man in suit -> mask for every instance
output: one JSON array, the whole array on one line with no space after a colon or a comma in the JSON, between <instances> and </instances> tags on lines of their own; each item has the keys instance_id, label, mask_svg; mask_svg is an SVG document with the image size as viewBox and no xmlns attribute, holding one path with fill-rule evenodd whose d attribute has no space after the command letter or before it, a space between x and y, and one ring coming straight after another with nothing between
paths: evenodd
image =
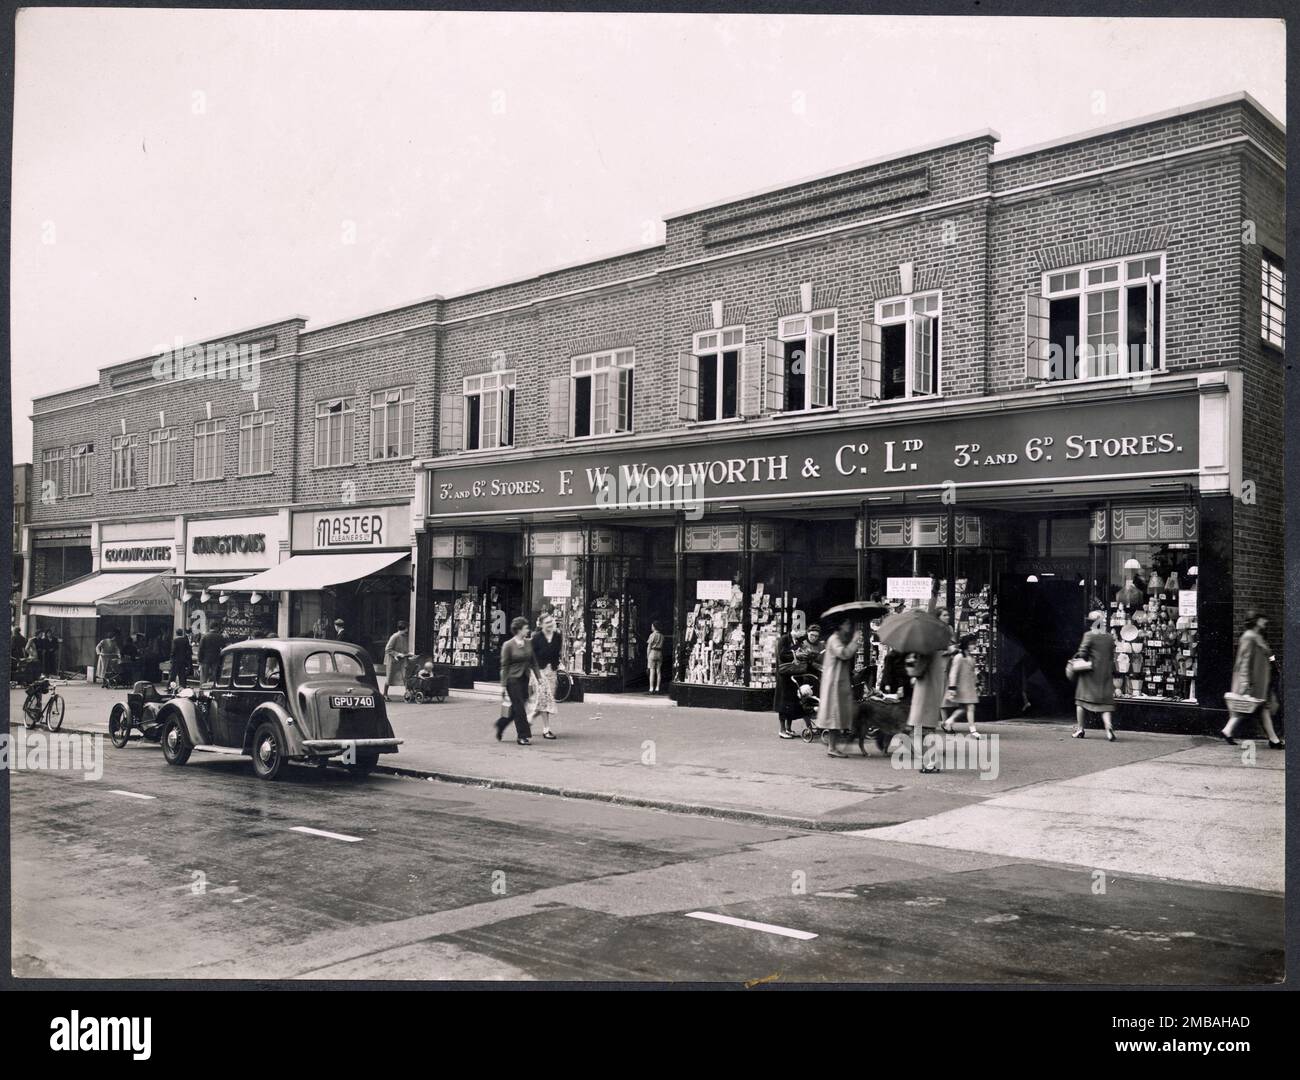
<instances>
[{"instance_id":1,"label":"man in suit","mask_svg":"<svg viewBox=\"0 0 1300 1080\"><path fill-rule=\"evenodd\" d=\"M184 629L178 629L172 644L171 657L171 678L176 684L178 688L184 688L187 684L192 672L193 661L190 641Z\"/></svg>"},{"instance_id":2,"label":"man in suit","mask_svg":"<svg viewBox=\"0 0 1300 1080\"><path fill-rule=\"evenodd\" d=\"M221 653L224 646L224 637L219 627L215 624L211 624L206 632L202 634L199 644L198 657L200 668L200 684L210 684L215 681L220 662Z\"/></svg>"}]
</instances>

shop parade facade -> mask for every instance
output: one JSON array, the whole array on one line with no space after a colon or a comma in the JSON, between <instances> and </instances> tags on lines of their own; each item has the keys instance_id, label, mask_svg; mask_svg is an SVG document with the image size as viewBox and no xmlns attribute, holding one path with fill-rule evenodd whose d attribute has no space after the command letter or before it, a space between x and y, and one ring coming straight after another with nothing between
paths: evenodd
<instances>
[{"instance_id":1,"label":"shop parade facade","mask_svg":"<svg viewBox=\"0 0 1300 1080\"><path fill-rule=\"evenodd\" d=\"M176 466L197 478L176 488L175 618L186 619L204 579L285 635L339 612L369 643L406 613L416 650L447 666L460 686L490 678L511 617L555 614L566 636L566 664L590 690L645 687L645 640L655 623L668 640L672 696L682 704L770 708L778 634L808 625L834 604L875 595L895 603L939 603L975 642L984 715L1063 714L1071 707L1063 670L1092 607L1105 607L1116 637L1122 724L1203 731L1221 709L1236 634L1248 607L1270 614L1280 638L1284 130L1243 94L1005 155L986 131L667 218L664 243L461 296L438 298L310 332L295 319L230 339L265 343L257 399L229 384L130 381L145 360L105 370L99 385L36 402L34 461L83 491L88 444L102 446L93 493L35 504L28 565L106 575L98 534L130 509L114 489L121 440L134 433L153 450L177 416Z\"/></svg>"}]
</instances>

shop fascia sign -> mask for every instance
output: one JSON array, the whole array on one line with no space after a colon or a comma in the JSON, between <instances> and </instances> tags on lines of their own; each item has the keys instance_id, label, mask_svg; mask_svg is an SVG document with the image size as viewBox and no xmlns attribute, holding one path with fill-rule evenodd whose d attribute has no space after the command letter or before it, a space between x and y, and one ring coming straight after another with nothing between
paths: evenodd
<instances>
[{"instance_id":1,"label":"shop fascia sign","mask_svg":"<svg viewBox=\"0 0 1300 1080\"><path fill-rule=\"evenodd\" d=\"M175 546L171 541L133 540L100 544L100 568L105 571L139 569L167 569L175 566Z\"/></svg>"},{"instance_id":2,"label":"shop fascia sign","mask_svg":"<svg viewBox=\"0 0 1300 1080\"><path fill-rule=\"evenodd\" d=\"M313 520L313 545L318 551L342 548L381 548L391 545L392 541L386 534L387 519L385 513L375 509L315 514Z\"/></svg>"},{"instance_id":3,"label":"shop fascia sign","mask_svg":"<svg viewBox=\"0 0 1300 1080\"><path fill-rule=\"evenodd\" d=\"M701 511L716 502L751 502L812 496L853 495L911 490L940 490L1110 478L1194 475L1199 463L1199 402L1195 393L1137 396L1114 401L1052 405L944 418L865 422L857 426L805 432L772 432L756 437L700 442L694 447L678 432L670 445L620 452L610 449L489 464L434 468L431 474L430 517L586 510L629 511Z\"/></svg>"},{"instance_id":4,"label":"shop fascia sign","mask_svg":"<svg viewBox=\"0 0 1300 1080\"><path fill-rule=\"evenodd\" d=\"M233 571L268 568L274 564L279 541L279 519L277 515L190 522L187 527L186 569L190 571L205 570L226 570Z\"/></svg>"}]
</instances>

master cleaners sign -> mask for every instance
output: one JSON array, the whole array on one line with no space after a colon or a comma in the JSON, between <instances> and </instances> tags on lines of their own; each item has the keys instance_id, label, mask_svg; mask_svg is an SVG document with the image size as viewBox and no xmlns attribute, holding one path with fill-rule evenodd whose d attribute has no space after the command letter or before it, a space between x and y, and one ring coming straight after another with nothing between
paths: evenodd
<instances>
[{"instance_id":1,"label":"master cleaners sign","mask_svg":"<svg viewBox=\"0 0 1300 1080\"><path fill-rule=\"evenodd\" d=\"M638 511L700 508L711 503L884 492L1141 476L1191 476L1197 472L1199 405L1195 393L1175 395L1150 394L1099 404L1071 404L933 419L884 421L808 432L770 432L759 438L690 442L679 433L670 446L536 457L493 464L433 469L429 514L436 516L598 509Z\"/></svg>"}]
</instances>

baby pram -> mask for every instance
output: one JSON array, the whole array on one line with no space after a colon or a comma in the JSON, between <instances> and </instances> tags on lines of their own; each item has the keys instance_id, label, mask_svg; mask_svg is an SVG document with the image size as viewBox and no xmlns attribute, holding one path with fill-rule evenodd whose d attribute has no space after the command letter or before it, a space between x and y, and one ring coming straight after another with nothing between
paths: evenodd
<instances>
[{"instance_id":1,"label":"baby pram","mask_svg":"<svg viewBox=\"0 0 1300 1080\"><path fill-rule=\"evenodd\" d=\"M853 676L852 684L857 708L850 740L857 743L862 754L867 755L867 740L874 740L883 754L893 736L901 728L894 725L906 722L906 707L902 708L901 722L895 713L886 708L876 708L868 694L868 677L866 672L859 672ZM804 727L799 738L808 743L818 740L827 741L830 735L816 723L820 702L818 694L820 680L815 674L791 676L803 710ZM888 706L888 702L880 702L884 706Z\"/></svg>"},{"instance_id":2,"label":"baby pram","mask_svg":"<svg viewBox=\"0 0 1300 1080\"><path fill-rule=\"evenodd\" d=\"M449 694L449 676L444 672L435 671L426 673L422 670L423 666L431 657L427 654L418 656L406 655L406 674L403 697L405 701L423 704L429 702L445 702Z\"/></svg>"}]
</instances>

